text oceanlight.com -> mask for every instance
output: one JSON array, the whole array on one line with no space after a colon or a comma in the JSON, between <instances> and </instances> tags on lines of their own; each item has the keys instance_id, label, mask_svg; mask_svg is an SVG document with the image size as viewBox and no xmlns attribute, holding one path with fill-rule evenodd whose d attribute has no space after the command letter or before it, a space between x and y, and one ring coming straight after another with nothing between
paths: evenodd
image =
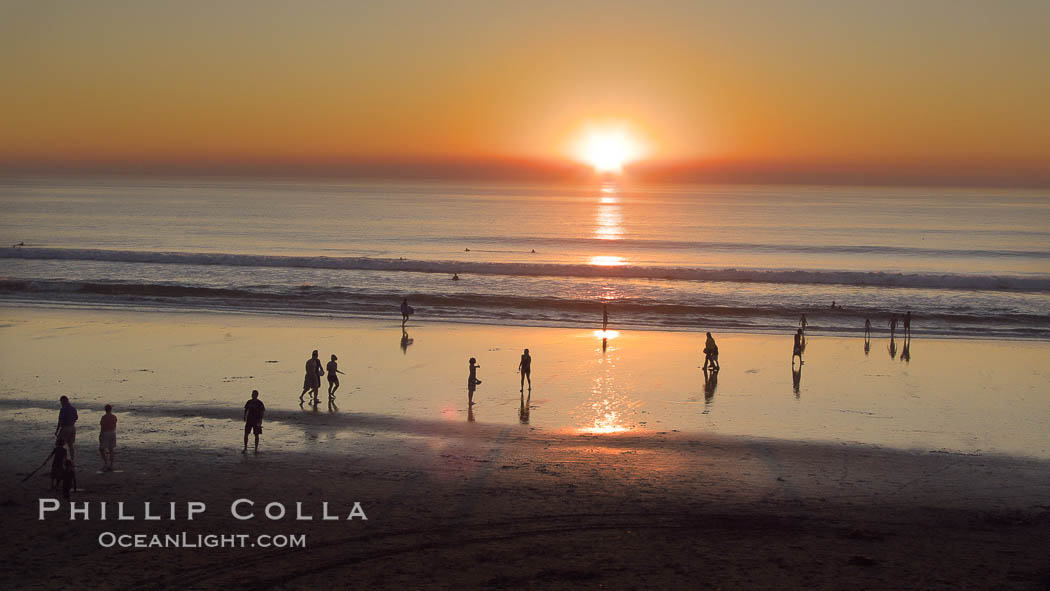
<instances>
[{"instance_id":1,"label":"text oceanlight.com","mask_svg":"<svg viewBox=\"0 0 1050 591\"><path fill-rule=\"evenodd\" d=\"M306 534L289 534L259 535L255 536L248 534L191 534L184 532L177 534L116 534L112 532L102 532L98 538L99 545L105 548L275 548L306 548Z\"/></svg>"}]
</instances>

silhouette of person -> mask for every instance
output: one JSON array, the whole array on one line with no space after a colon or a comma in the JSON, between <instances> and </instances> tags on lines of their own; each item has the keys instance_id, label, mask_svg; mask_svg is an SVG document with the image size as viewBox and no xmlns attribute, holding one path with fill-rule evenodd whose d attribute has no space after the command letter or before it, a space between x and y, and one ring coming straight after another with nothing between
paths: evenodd
<instances>
[{"instance_id":1,"label":"silhouette of person","mask_svg":"<svg viewBox=\"0 0 1050 591\"><path fill-rule=\"evenodd\" d=\"M830 308L832 309L836 309L837 305L836 306L836 301L832 301L831 304Z\"/></svg>"},{"instance_id":2,"label":"silhouette of person","mask_svg":"<svg viewBox=\"0 0 1050 591\"><path fill-rule=\"evenodd\" d=\"M903 320L903 328L906 341L911 335L911 314L910 310L905 313Z\"/></svg>"},{"instance_id":3,"label":"silhouette of person","mask_svg":"<svg viewBox=\"0 0 1050 591\"><path fill-rule=\"evenodd\" d=\"M74 446L76 435L76 428L75 424L79 417L76 409L70 402L68 396L62 395L60 398L61 407L55 432L55 436L64 440L68 448L68 454L70 458L75 461L75 450Z\"/></svg>"},{"instance_id":4,"label":"silhouette of person","mask_svg":"<svg viewBox=\"0 0 1050 591\"><path fill-rule=\"evenodd\" d=\"M473 396L477 385L482 384L481 380L477 379L476 370L481 367L477 363L475 358L471 357L469 360L468 393L468 399L469 405L473 405Z\"/></svg>"},{"instance_id":5,"label":"silhouette of person","mask_svg":"<svg viewBox=\"0 0 1050 591\"><path fill-rule=\"evenodd\" d=\"M400 342L400 346L403 354L407 354L407 349L414 341L414 339L410 338L407 332L403 326L403 331Z\"/></svg>"},{"instance_id":6,"label":"silhouette of person","mask_svg":"<svg viewBox=\"0 0 1050 591\"><path fill-rule=\"evenodd\" d=\"M906 363L910 363L910 337L906 336L901 350L900 359Z\"/></svg>"},{"instance_id":7,"label":"silhouette of person","mask_svg":"<svg viewBox=\"0 0 1050 591\"><path fill-rule=\"evenodd\" d=\"M714 396L717 387L718 371L716 370L711 371L704 367L703 371L705 380L704 388L705 398L705 404L712 404Z\"/></svg>"},{"instance_id":8,"label":"silhouette of person","mask_svg":"<svg viewBox=\"0 0 1050 591\"><path fill-rule=\"evenodd\" d=\"M521 378L521 387L520 391L524 392L524 383L528 378L529 388L531 392L531 356L528 349L526 348L521 356L518 368Z\"/></svg>"},{"instance_id":9,"label":"silhouette of person","mask_svg":"<svg viewBox=\"0 0 1050 591\"><path fill-rule=\"evenodd\" d=\"M527 400L524 392L521 393L519 412L519 420L521 424L528 424L530 419L531 388Z\"/></svg>"},{"instance_id":10,"label":"silhouette of person","mask_svg":"<svg viewBox=\"0 0 1050 591\"><path fill-rule=\"evenodd\" d=\"M328 396L330 401L334 400L336 391L340 385L337 373L340 374L347 375L339 370L338 371L337 357L335 354L331 354L331 359L327 364L328 392Z\"/></svg>"},{"instance_id":11,"label":"silhouette of person","mask_svg":"<svg viewBox=\"0 0 1050 591\"><path fill-rule=\"evenodd\" d=\"M247 453L248 440L250 431L254 433L255 452L258 453L259 437L262 431L262 423L265 407L261 400L258 399L259 393L256 389L251 392L251 399L247 401L244 407L244 446L242 453Z\"/></svg>"},{"instance_id":12,"label":"silhouette of person","mask_svg":"<svg viewBox=\"0 0 1050 591\"><path fill-rule=\"evenodd\" d=\"M799 358L799 365L803 364L802 356L804 348L803 343L802 329L800 328L795 332L794 339L792 360L792 364L794 367L794 360L796 356Z\"/></svg>"},{"instance_id":13,"label":"silhouette of person","mask_svg":"<svg viewBox=\"0 0 1050 591\"><path fill-rule=\"evenodd\" d=\"M454 273L453 277L450 279L454 281L458 281L460 280L460 276L459 278L458 273Z\"/></svg>"},{"instance_id":14,"label":"silhouette of person","mask_svg":"<svg viewBox=\"0 0 1050 591\"><path fill-rule=\"evenodd\" d=\"M400 310L402 315L402 322L404 327L408 320L410 316L414 313L414 309L409 305L406 298L404 298L400 306Z\"/></svg>"},{"instance_id":15,"label":"silhouette of person","mask_svg":"<svg viewBox=\"0 0 1050 591\"><path fill-rule=\"evenodd\" d=\"M807 322L806 315L802 313L799 322L799 329L800 327L803 332L806 330L808 324Z\"/></svg>"},{"instance_id":16,"label":"silhouette of person","mask_svg":"<svg viewBox=\"0 0 1050 591\"><path fill-rule=\"evenodd\" d=\"M305 369L306 373L306 380L304 384L304 391L309 390L312 395L312 403L316 405L319 401L320 378L325 374L318 356L318 351L314 350L311 357L306 363Z\"/></svg>"},{"instance_id":17,"label":"silhouette of person","mask_svg":"<svg viewBox=\"0 0 1050 591\"><path fill-rule=\"evenodd\" d=\"M603 332L606 332L608 328L608 319L609 321L608 306L605 304L603 304L603 309L602 328Z\"/></svg>"},{"instance_id":18,"label":"silhouette of person","mask_svg":"<svg viewBox=\"0 0 1050 591\"><path fill-rule=\"evenodd\" d=\"M865 321L864 330L864 334L866 339L869 339L871 335L871 323L869 318L866 318Z\"/></svg>"},{"instance_id":19,"label":"silhouette of person","mask_svg":"<svg viewBox=\"0 0 1050 591\"><path fill-rule=\"evenodd\" d=\"M702 350L705 355L705 360L702 369L707 370L710 364L711 368L717 372L720 368L718 362L718 347L711 333L707 331L706 336L705 348Z\"/></svg>"},{"instance_id":20,"label":"silhouette of person","mask_svg":"<svg viewBox=\"0 0 1050 591\"><path fill-rule=\"evenodd\" d=\"M800 398L800 388L802 367L801 362L798 367L792 366L792 375L793 391L795 395L796 399Z\"/></svg>"},{"instance_id":21,"label":"silhouette of person","mask_svg":"<svg viewBox=\"0 0 1050 591\"><path fill-rule=\"evenodd\" d=\"M117 419L116 415L112 413L112 405L106 404L104 408L105 413L100 420L99 449L100 454L103 461L103 472L112 471L114 459L116 443L116 433Z\"/></svg>"},{"instance_id":22,"label":"silhouette of person","mask_svg":"<svg viewBox=\"0 0 1050 591\"><path fill-rule=\"evenodd\" d=\"M889 320L889 325L891 332L891 340L895 336L895 332L898 322L898 316L894 313Z\"/></svg>"}]
</instances>

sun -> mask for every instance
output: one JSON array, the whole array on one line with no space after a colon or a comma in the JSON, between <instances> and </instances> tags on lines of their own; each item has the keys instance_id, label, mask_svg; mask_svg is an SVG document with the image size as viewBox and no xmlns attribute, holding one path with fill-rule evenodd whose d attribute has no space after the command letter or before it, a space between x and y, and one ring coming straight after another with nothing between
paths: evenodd
<instances>
[{"instance_id":1,"label":"sun","mask_svg":"<svg viewBox=\"0 0 1050 591\"><path fill-rule=\"evenodd\" d=\"M577 146L577 157L594 167L596 172L618 174L622 172L624 164L636 159L642 154L642 145L629 131L625 126L590 127L582 135Z\"/></svg>"}]
</instances>

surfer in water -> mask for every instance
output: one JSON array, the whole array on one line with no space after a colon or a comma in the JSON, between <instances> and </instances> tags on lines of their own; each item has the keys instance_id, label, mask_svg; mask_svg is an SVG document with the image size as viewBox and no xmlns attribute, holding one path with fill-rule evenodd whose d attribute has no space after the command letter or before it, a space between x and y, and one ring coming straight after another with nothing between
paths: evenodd
<instances>
[{"instance_id":1,"label":"surfer in water","mask_svg":"<svg viewBox=\"0 0 1050 591\"><path fill-rule=\"evenodd\" d=\"M528 379L529 389L531 392L531 357L528 349L525 349L521 356L518 368L521 378L521 382L520 391L523 392L526 379Z\"/></svg>"},{"instance_id":2,"label":"surfer in water","mask_svg":"<svg viewBox=\"0 0 1050 591\"><path fill-rule=\"evenodd\" d=\"M453 281L458 281L460 280L460 276L459 278L458 273L454 273L453 277L450 279Z\"/></svg>"}]
</instances>

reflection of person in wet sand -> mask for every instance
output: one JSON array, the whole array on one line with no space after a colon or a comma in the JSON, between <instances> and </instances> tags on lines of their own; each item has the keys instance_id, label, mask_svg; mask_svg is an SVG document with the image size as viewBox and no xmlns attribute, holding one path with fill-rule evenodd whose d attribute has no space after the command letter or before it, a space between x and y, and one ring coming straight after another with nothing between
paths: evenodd
<instances>
[{"instance_id":1,"label":"reflection of person in wet sand","mask_svg":"<svg viewBox=\"0 0 1050 591\"><path fill-rule=\"evenodd\" d=\"M338 374L347 375L338 369L337 356L332 353L331 358L326 367L329 386L328 387L328 396L330 401L334 400L336 391L340 385L338 377Z\"/></svg>"},{"instance_id":2,"label":"reflection of person in wet sand","mask_svg":"<svg viewBox=\"0 0 1050 591\"><path fill-rule=\"evenodd\" d=\"M473 396L477 385L482 384L481 380L477 379L476 370L481 366L477 364L475 357L471 357L469 360L468 393L468 399L469 405L473 405Z\"/></svg>"},{"instance_id":3,"label":"reflection of person in wet sand","mask_svg":"<svg viewBox=\"0 0 1050 591\"><path fill-rule=\"evenodd\" d=\"M900 356L901 360L907 362L905 363L910 363L910 337L906 336L904 340Z\"/></svg>"},{"instance_id":4,"label":"reflection of person in wet sand","mask_svg":"<svg viewBox=\"0 0 1050 591\"><path fill-rule=\"evenodd\" d=\"M705 382L704 385L705 403L710 404L713 400L714 395L717 387L718 374L718 370L709 370L705 367L703 370Z\"/></svg>"},{"instance_id":5,"label":"reflection of person in wet sand","mask_svg":"<svg viewBox=\"0 0 1050 591\"><path fill-rule=\"evenodd\" d=\"M718 363L718 347L711 333L707 331L706 336L705 348L702 350L705 355L705 360L702 368L706 371L710 365L712 370L717 371L721 368Z\"/></svg>"},{"instance_id":6,"label":"reflection of person in wet sand","mask_svg":"<svg viewBox=\"0 0 1050 591\"><path fill-rule=\"evenodd\" d=\"M521 357L518 368L521 378L521 386L520 391L524 392L524 385L527 378L528 380L530 392L531 390L531 357L528 349L525 349Z\"/></svg>"},{"instance_id":7,"label":"reflection of person in wet sand","mask_svg":"<svg viewBox=\"0 0 1050 591\"><path fill-rule=\"evenodd\" d=\"M257 390L253 390L251 394L251 399L247 401L244 407L244 447L242 453L247 453L248 440L250 431L254 433L255 452L258 453L259 437L262 431L262 423L265 407L261 400L258 399L259 394Z\"/></svg>"},{"instance_id":8,"label":"reflection of person in wet sand","mask_svg":"<svg viewBox=\"0 0 1050 591\"><path fill-rule=\"evenodd\" d=\"M403 330L400 342L400 346L403 352L403 354L407 354L407 349L414 341L414 339L410 338L407 332L403 326Z\"/></svg>"},{"instance_id":9,"label":"reflection of person in wet sand","mask_svg":"<svg viewBox=\"0 0 1050 591\"><path fill-rule=\"evenodd\" d=\"M890 342L888 346L888 351L891 359L896 357L896 353L897 349L895 339L891 333L891 338Z\"/></svg>"},{"instance_id":10,"label":"reflection of person in wet sand","mask_svg":"<svg viewBox=\"0 0 1050 591\"><path fill-rule=\"evenodd\" d=\"M795 332L794 339L792 361L793 367L795 358L797 356L799 360L799 365L803 364L802 355L804 348L803 342L802 329L800 328Z\"/></svg>"},{"instance_id":11,"label":"reflection of person in wet sand","mask_svg":"<svg viewBox=\"0 0 1050 591\"><path fill-rule=\"evenodd\" d=\"M523 391L521 394L519 412L519 420L521 424L528 424L530 419L531 388L527 399Z\"/></svg>"},{"instance_id":12,"label":"reflection of person in wet sand","mask_svg":"<svg viewBox=\"0 0 1050 591\"><path fill-rule=\"evenodd\" d=\"M320 377L324 376L324 371L320 363L318 350L314 350L311 357L306 363L305 369L306 373L305 378L303 395L309 390L312 396L312 403L317 404L318 402L320 383ZM302 393L299 400L302 404Z\"/></svg>"},{"instance_id":13,"label":"reflection of person in wet sand","mask_svg":"<svg viewBox=\"0 0 1050 591\"><path fill-rule=\"evenodd\" d=\"M802 368L801 363L796 368L793 364L792 371L793 391L797 399L800 395L800 390L801 374Z\"/></svg>"},{"instance_id":14,"label":"reflection of person in wet sand","mask_svg":"<svg viewBox=\"0 0 1050 591\"><path fill-rule=\"evenodd\" d=\"M603 304L603 309L602 328L603 332L606 332L608 328L609 315L608 312L608 306L605 304Z\"/></svg>"}]
</instances>

